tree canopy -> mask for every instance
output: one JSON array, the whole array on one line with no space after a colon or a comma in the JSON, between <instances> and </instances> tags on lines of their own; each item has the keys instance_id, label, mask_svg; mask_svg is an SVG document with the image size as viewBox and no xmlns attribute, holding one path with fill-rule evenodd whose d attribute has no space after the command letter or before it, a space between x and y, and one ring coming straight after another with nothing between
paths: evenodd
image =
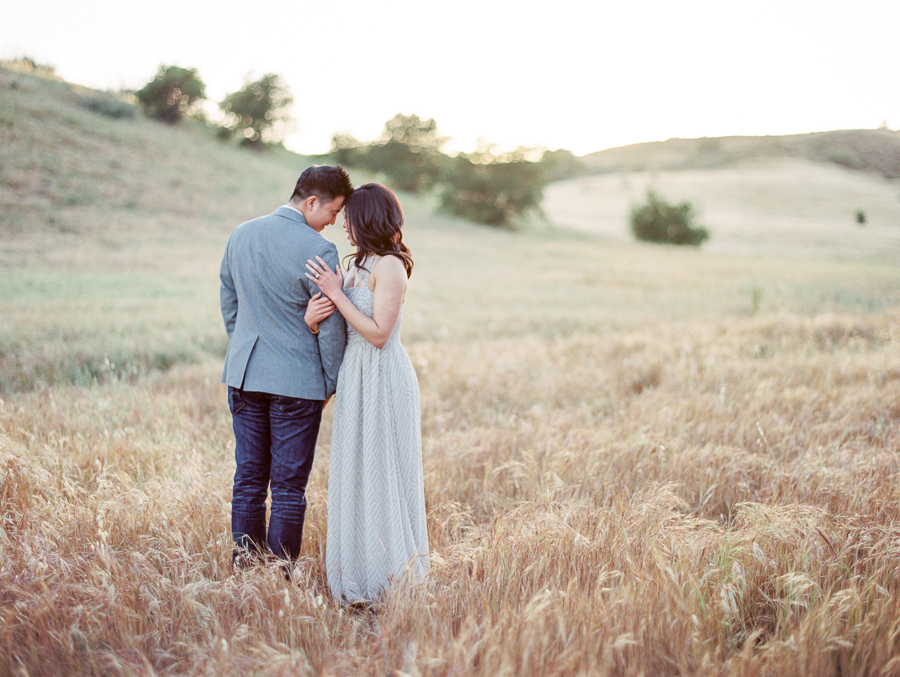
<instances>
[{"instance_id":1,"label":"tree canopy","mask_svg":"<svg viewBox=\"0 0 900 677\"><path fill-rule=\"evenodd\" d=\"M393 188L418 193L439 187L441 209L448 213L492 226L508 227L513 225L515 219L529 211L539 208L544 186L550 181L573 176L584 171L584 165L568 150L548 151L542 148L520 148L506 152L492 145L483 145L473 153L449 156L440 151L448 139L440 134L434 119L423 119L415 115L398 114L386 122L382 134L374 141L365 143L344 132L332 136L331 156L340 164L383 174Z\"/></svg>"},{"instance_id":2,"label":"tree canopy","mask_svg":"<svg viewBox=\"0 0 900 677\"><path fill-rule=\"evenodd\" d=\"M248 83L240 90L227 96L220 104L220 108L226 115L228 128L242 135L242 142L254 146L260 146L265 143L281 143L292 119L291 110L293 98L287 86L279 76L271 73L263 76L259 79Z\"/></svg>"},{"instance_id":3,"label":"tree canopy","mask_svg":"<svg viewBox=\"0 0 900 677\"><path fill-rule=\"evenodd\" d=\"M527 159L532 151L522 148L504 154L491 146L473 153L457 155L448 162L442 180L444 188L441 194L441 209L448 213L488 225L505 227L510 225L512 218L539 207L546 182L544 169L540 163Z\"/></svg>"},{"instance_id":4,"label":"tree canopy","mask_svg":"<svg viewBox=\"0 0 900 677\"><path fill-rule=\"evenodd\" d=\"M181 67L161 65L155 78L134 94L149 116L171 124L177 123L194 108L195 104L205 98L205 86L196 69L186 69Z\"/></svg>"}]
</instances>

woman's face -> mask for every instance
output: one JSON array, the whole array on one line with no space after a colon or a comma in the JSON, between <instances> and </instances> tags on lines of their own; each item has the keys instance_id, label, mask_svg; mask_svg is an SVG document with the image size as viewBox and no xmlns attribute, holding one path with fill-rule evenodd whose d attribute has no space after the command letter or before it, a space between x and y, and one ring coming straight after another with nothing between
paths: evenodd
<instances>
[{"instance_id":1,"label":"woman's face","mask_svg":"<svg viewBox=\"0 0 900 677\"><path fill-rule=\"evenodd\" d=\"M343 223L343 227L347 235L348 240L352 246L356 246L356 243L353 237L352 231L349 220L345 214Z\"/></svg>"}]
</instances>

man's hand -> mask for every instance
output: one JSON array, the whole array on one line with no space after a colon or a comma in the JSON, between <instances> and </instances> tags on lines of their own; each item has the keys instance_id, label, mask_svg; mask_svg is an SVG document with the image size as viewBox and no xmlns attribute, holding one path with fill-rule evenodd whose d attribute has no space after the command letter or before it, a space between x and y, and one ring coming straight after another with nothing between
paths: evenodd
<instances>
[{"instance_id":1,"label":"man's hand","mask_svg":"<svg viewBox=\"0 0 900 677\"><path fill-rule=\"evenodd\" d=\"M318 324L332 314L335 309L333 302L320 291L312 296L306 310L304 318L305 322L314 333L317 333L318 328Z\"/></svg>"}]
</instances>

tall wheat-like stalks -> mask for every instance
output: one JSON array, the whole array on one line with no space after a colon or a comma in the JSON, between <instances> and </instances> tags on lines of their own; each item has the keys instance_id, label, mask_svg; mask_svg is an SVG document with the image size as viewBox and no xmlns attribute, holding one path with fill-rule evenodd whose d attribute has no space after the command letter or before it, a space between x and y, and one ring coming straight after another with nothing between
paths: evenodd
<instances>
[{"instance_id":1,"label":"tall wheat-like stalks","mask_svg":"<svg viewBox=\"0 0 900 677\"><path fill-rule=\"evenodd\" d=\"M331 601L324 573L329 411L312 480L303 552L289 582L276 567L231 573L228 517L234 444L216 363L174 369L167 374L85 388L61 387L8 397L0 407L0 674L171 675L386 675L802 675L891 674L898 669L900 618L896 564L900 555L900 314L873 316L762 316L726 323L661 324L652 331L560 338L484 339L477 347L420 341L409 346L422 386L425 480L433 568L425 584L398 583L371 612L342 609Z\"/></svg>"}]
</instances>

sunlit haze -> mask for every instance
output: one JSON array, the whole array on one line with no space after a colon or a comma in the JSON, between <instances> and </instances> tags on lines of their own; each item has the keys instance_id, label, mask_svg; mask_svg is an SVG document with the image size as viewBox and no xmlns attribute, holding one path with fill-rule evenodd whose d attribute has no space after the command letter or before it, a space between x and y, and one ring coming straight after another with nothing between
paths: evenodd
<instances>
[{"instance_id":1,"label":"sunlit haze","mask_svg":"<svg viewBox=\"0 0 900 677\"><path fill-rule=\"evenodd\" d=\"M900 23L900 1L860 0L854 3L762 0L751 4L701 0L615 3L566 0L530 7L521 3L462 0L453 3L393 2L300 3L281 0L255 5L234 2L202 3L168 0L131 4L86 0L78 3L32 0L7 4L0 28L0 59L26 57L53 67L65 80L100 89L136 89L152 79L161 63L197 69L213 102L243 87L245 77L276 73L285 78L295 99L296 128L285 144L300 153L325 153L335 132L347 132L366 142L378 136L385 121L400 113L435 119L442 134L452 138L446 150L472 150L479 139L506 147L535 146L570 149L578 155L615 146L680 137L783 134L900 125L900 89L897 85L896 30Z\"/></svg>"}]
</instances>

